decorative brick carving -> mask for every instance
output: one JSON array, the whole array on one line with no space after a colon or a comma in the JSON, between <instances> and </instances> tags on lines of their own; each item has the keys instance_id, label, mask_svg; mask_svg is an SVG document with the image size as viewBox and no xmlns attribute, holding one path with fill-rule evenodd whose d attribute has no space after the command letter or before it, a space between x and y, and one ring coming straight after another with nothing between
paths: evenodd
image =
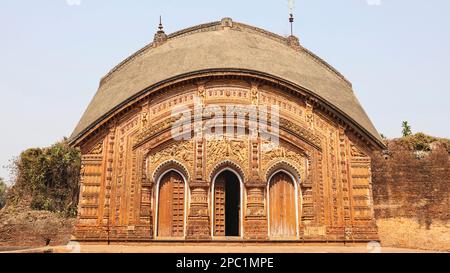
<instances>
[{"instance_id":1,"label":"decorative brick carving","mask_svg":"<svg viewBox=\"0 0 450 273\"><path fill-rule=\"evenodd\" d=\"M185 236L176 240L217 240L212 235L211 187L214 176L226 168L234 170L244 182L241 230L243 240L272 240L268 232L267 189L270 176L281 170L291 174L297 184L298 238L293 239L325 241L367 240L376 238L376 228L373 222L373 205L371 201L371 157L370 148L356 136L334 116L325 111L313 100L287 92L275 84L269 85L255 79L222 78L218 79L206 77L157 94L150 94L117 118L90 140L82 143L81 148L83 154L82 163L79 223L74 233L78 240L95 241L107 240L114 241L143 241L160 240L155 234L157 195L156 182L166 171L175 170L183 176L187 185ZM248 106L263 106L278 105L280 109L279 117L280 139L278 146L257 137L227 135L221 138L204 139L201 134L193 140L175 141L171 133L172 125L178 120L170 114L174 106L183 105L193 110L194 96L199 96L205 105L213 104L223 108L231 102L238 105L237 112ZM237 124L249 131L250 120L244 114ZM201 118L198 124L204 124L209 118L197 113ZM234 28L235 24L223 22L223 26Z\"/></svg>"}]
</instances>

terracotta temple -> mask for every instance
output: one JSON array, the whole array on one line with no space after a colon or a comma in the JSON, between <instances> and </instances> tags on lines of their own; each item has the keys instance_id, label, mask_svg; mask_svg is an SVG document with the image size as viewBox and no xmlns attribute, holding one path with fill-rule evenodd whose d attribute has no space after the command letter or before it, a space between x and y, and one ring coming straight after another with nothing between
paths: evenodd
<instances>
[{"instance_id":1,"label":"terracotta temple","mask_svg":"<svg viewBox=\"0 0 450 273\"><path fill-rule=\"evenodd\" d=\"M302 46L295 36L283 37L264 30L225 18L220 21L191 27L168 35L160 27L151 43L129 57L102 78L97 92L70 138L71 144L81 149L82 159L78 221L74 234L75 240L83 242L224 241L311 242L365 242L379 239L373 211L371 159L373 153L384 148L381 138L355 96L350 82L330 65ZM226 109L233 108L232 121L220 123L223 127L210 125L226 118L212 112ZM268 120L268 129L261 133L258 126L261 118Z\"/></svg>"}]
</instances>

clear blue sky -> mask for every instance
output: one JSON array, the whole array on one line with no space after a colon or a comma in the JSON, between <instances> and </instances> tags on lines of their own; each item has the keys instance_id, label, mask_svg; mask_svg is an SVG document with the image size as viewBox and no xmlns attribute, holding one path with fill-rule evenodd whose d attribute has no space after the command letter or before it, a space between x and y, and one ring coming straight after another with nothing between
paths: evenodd
<instances>
[{"instance_id":1,"label":"clear blue sky","mask_svg":"<svg viewBox=\"0 0 450 273\"><path fill-rule=\"evenodd\" d=\"M162 14L166 32L171 32L187 27L228 17L284 35L289 33L287 0L238 0L217 1L195 0L162 0L158 1L132 0L125 1L111 0L0 0L0 119L1 123L0 146L0 167L8 164L9 160L26 148L49 145L65 136L69 136L96 90L101 77L122 60L151 41L157 26L159 14ZM295 6L296 21L295 32L302 44L326 60L346 76L354 85L355 92L378 130L388 137L400 136L400 128L402 120L409 120L414 132L422 131L432 135L450 137L450 15L450 0L414 0L297 0ZM0 168L0 177L8 177L7 169Z\"/></svg>"}]
</instances>

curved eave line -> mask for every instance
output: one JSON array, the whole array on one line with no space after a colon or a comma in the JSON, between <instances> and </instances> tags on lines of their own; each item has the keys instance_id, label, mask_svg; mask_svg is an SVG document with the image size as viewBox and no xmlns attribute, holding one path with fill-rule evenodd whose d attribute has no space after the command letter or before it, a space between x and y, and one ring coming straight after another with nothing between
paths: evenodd
<instances>
[{"instance_id":1,"label":"curved eave line","mask_svg":"<svg viewBox=\"0 0 450 273\"><path fill-rule=\"evenodd\" d=\"M77 145L84 135L100 124L101 122L111 118L113 114L128 104L150 92L164 85L190 78L196 78L208 73L237 73L246 74L249 76L259 76L277 81L289 86L295 90L301 90L311 97L318 99L322 103L337 114L338 116L342 117L345 122L352 125L362 135L367 137L374 145L380 149L385 149L386 147L384 143L379 139L358 123L352 118L328 101L314 92L287 80L264 72L245 69L233 68L227 68L225 69L212 69L200 70L182 74L172 77L158 83L152 85L137 93L126 100L119 104L103 115L90 125L83 130L79 134L70 137L69 141L70 145Z\"/></svg>"},{"instance_id":2,"label":"curved eave line","mask_svg":"<svg viewBox=\"0 0 450 273\"><path fill-rule=\"evenodd\" d=\"M100 83L100 87L111 78L114 74L122 69L126 65L131 62L136 58L148 51L154 49L154 44L155 43L151 42L140 49L128 57L117 65L101 78ZM208 23L202 24L180 30L170 34L166 37L168 41L186 35L194 35L197 31L211 27L217 27L221 25L221 21L216 21ZM259 35L268 37L275 40L284 45L288 45L288 38L282 36L267 30L253 26L243 23L233 21L233 26L240 27L256 31ZM351 88L352 84L348 79L333 66L310 50L300 45L301 50L310 56L321 65L332 72Z\"/></svg>"}]
</instances>

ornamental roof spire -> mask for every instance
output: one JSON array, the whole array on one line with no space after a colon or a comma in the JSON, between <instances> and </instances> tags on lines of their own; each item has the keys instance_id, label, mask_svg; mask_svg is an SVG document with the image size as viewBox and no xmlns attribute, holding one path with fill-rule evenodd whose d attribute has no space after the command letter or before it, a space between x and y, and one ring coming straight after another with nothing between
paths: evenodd
<instances>
[{"instance_id":1,"label":"ornamental roof spire","mask_svg":"<svg viewBox=\"0 0 450 273\"><path fill-rule=\"evenodd\" d=\"M154 46L157 46L163 43L167 40L167 36L164 31L163 28L162 20L162 16L160 16L159 21L158 31L156 33L154 37L154 41L153 42Z\"/></svg>"},{"instance_id":2,"label":"ornamental roof spire","mask_svg":"<svg viewBox=\"0 0 450 273\"><path fill-rule=\"evenodd\" d=\"M295 0L288 0L289 12L290 17L289 15L290 28L291 32L290 36L294 36L293 33L293 29L294 17L293 13L294 15Z\"/></svg>"},{"instance_id":3,"label":"ornamental roof spire","mask_svg":"<svg viewBox=\"0 0 450 273\"><path fill-rule=\"evenodd\" d=\"M293 27L294 23L294 14L295 0L288 0L289 10L289 16L290 30L290 34L287 38L288 45L297 50L300 50L301 48L299 38L294 35L294 31Z\"/></svg>"},{"instance_id":4,"label":"ornamental roof spire","mask_svg":"<svg viewBox=\"0 0 450 273\"><path fill-rule=\"evenodd\" d=\"M159 28L158 26L159 32L164 32L163 29L162 21L162 17L160 14Z\"/></svg>"}]
</instances>

